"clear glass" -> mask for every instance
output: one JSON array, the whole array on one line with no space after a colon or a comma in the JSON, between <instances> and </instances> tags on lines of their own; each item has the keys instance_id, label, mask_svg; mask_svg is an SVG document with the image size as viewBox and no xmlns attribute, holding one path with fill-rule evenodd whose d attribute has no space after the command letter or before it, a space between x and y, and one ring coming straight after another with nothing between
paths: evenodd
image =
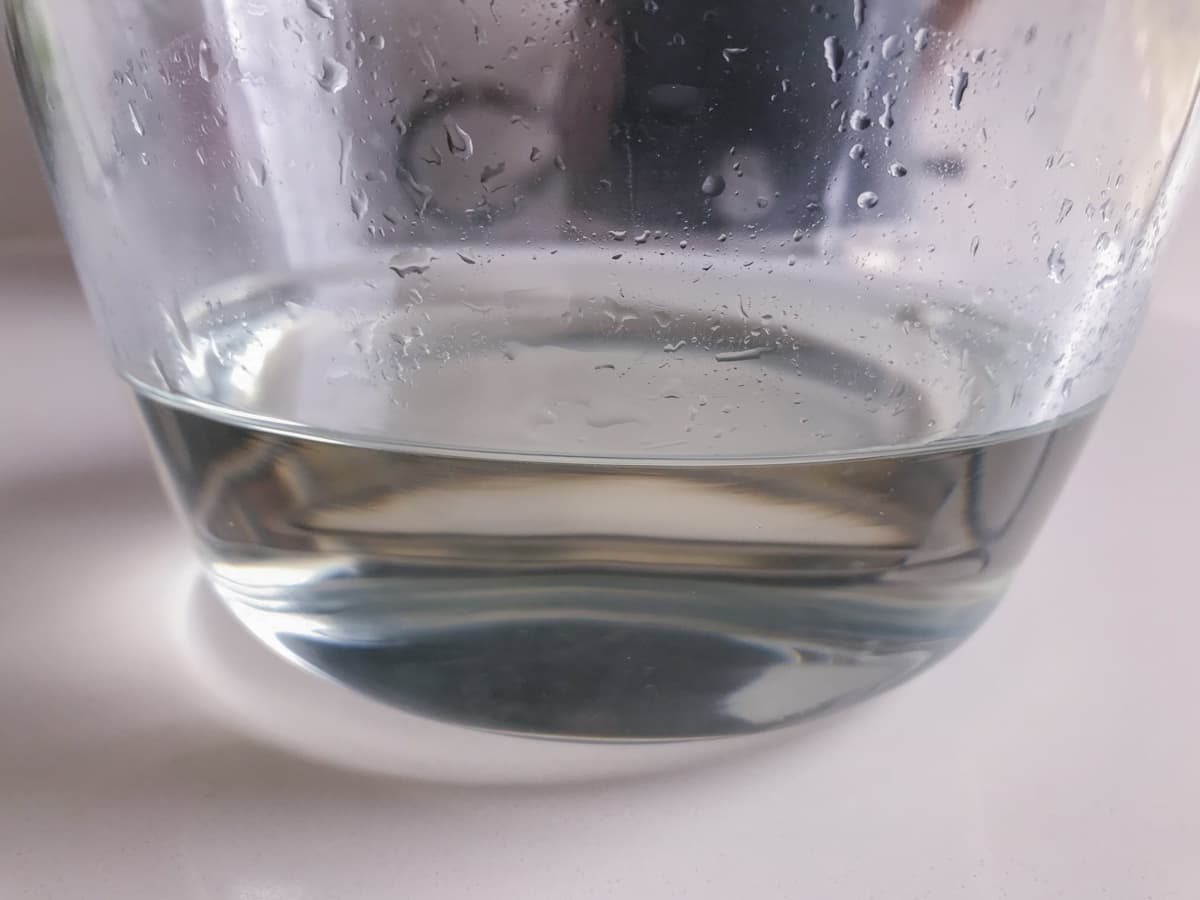
<instances>
[{"instance_id":1,"label":"clear glass","mask_svg":"<svg viewBox=\"0 0 1200 900\"><path fill-rule=\"evenodd\" d=\"M991 611L1032 539L1127 353L1179 178L1189 167L1200 48L1200 6L1190 0L920 0L697 4L674 0L154 0L6 0L11 47L66 231L93 311L142 409L152 440L215 588L254 631L294 658L421 717L468 728L581 740L666 741L762 732L856 700L902 680L955 648Z\"/></svg>"}]
</instances>

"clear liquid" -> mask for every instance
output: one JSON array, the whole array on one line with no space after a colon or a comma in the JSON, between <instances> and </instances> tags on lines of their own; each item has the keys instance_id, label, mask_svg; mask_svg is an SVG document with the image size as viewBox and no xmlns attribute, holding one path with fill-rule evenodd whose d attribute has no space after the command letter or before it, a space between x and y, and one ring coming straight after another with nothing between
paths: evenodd
<instances>
[{"instance_id":1,"label":"clear liquid","mask_svg":"<svg viewBox=\"0 0 1200 900\"><path fill-rule=\"evenodd\" d=\"M980 344L981 326L926 310L941 334L924 335L907 307L876 321L877 341L923 362L896 369L874 363L853 335L877 310L860 295L842 292L836 320L788 329L785 309L752 322L743 302L733 315L686 313L668 302L659 281L625 282L616 299L590 289L522 290L519 306L494 270L489 286L389 273L391 291L422 285L421 301L385 315L320 315L320 298L374 296L376 281L354 276L262 290L237 298L232 328L194 321L188 398L141 387L141 408L158 454L201 546L213 583L256 633L311 667L410 712L442 722L502 732L577 739L670 740L757 732L843 705L893 685L944 655L973 631L992 609L1038 528L1087 431L1093 407L1054 421L955 439L922 440L927 428L956 418L959 432L987 431L990 398L1009 396L995 381L1008 334ZM964 364L967 340L993 382Z\"/></svg>"}]
</instances>

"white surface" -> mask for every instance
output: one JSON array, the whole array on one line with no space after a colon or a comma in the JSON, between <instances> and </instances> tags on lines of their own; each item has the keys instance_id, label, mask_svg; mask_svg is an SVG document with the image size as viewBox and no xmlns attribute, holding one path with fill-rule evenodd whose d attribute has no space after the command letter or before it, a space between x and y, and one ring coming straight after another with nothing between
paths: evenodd
<instances>
[{"instance_id":1,"label":"white surface","mask_svg":"<svg viewBox=\"0 0 1200 900\"><path fill-rule=\"evenodd\" d=\"M1186 898L1200 897L1200 654L1200 591L1191 574L1200 500L1195 462L1200 309L1187 289L1189 260L1177 253L1130 368L1012 593L993 620L958 654L905 687L790 742L733 761L640 781L542 789L450 788L370 774L327 761L288 731L268 727L327 699L328 685L284 691L300 677L231 626L192 586L194 564L149 469L125 390L109 371L69 278L39 276L37 266L0 262L0 897L229 898L233 900L393 897L438 898L729 897L915 900L919 898Z\"/></svg>"}]
</instances>

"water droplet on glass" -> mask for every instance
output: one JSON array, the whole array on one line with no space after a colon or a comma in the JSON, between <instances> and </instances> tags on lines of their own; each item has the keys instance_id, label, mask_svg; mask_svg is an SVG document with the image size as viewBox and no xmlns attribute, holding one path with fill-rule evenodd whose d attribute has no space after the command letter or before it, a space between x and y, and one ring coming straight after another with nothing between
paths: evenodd
<instances>
[{"instance_id":1,"label":"water droplet on glass","mask_svg":"<svg viewBox=\"0 0 1200 900\"><path fill-rule=\"evenodd\" d=\"M369 38L368 43L371 48L379 50L385 49L386 45L386 41L384 37L380 35L374 35Z\"/></svg>"},{"instance_id":2,"label":"water droplet on glass","mask_svg":"<svg viewBox=\"0 0 1200 900\"><path fill-rule=\"evenodd\" d=\"M306 0L306 4L309 10L322 19L333 20L334 14L330 0Z\"/></svg>"},{"instance_id":3,"label":"water droplet on glass","mask_svg":"<svg viewBox=\"0 0 1200 900\"><path fill-rule=\"evenodd\" d=\"M145 132L144 126L136 107L132 101L128 103L128 111L132 127L135 133L139 136L144 136Z\"/></svg>"},{"instance_id":4,"label":"water droplet on glass","mask_svg":"<svg viewBox=\"0 0 1200 900\"><path fill-rule=\"evenodd\" d=\"M339 182L339 186L345 186L347 179L347 175L349 170L353 145L352 139L347 135L339 135L339 156L338 160Z\"/></svg>"},{"instance_id":5,"label":"water droplet on glass","mask_svg":"<svg viewBox=\"0 0 1200 900\"><path fill-rule=\"evenodd\" d=\"M717 174L706 176L701 185L701 190L704 195L711 197L716 197L723 193L726 187L726 182L723 176Z\"/></svg>"},{"instance_id":6,"label":"water droplet on glass","mask_svg":"<svg viewBox=\"0 0 1200 900\"><path fill-rule=\"evenodd\" d=\"M874 191L864 191L858 195L857 204L861 209L872 209L879 203L879 197Z\"/></svg>"},{"instance_id":7,"label":"water droplet on glass","mask_svg":"<svg viewBox=\"0 0 1200 900\"><path fill-rule=\"evenodd\" d=\"M825 38L823 44L825 61L831 76L832 81L837 82L840 77L840 71L844 62L845 54L841 43L837 36L832 35Z\"/></svg>"},{"instance_id":8,"label":"water droplet on glass","mask_svg":"<svg viewBox=\"0 0 1200 900\"><path fill-rule=\"evenodd\" d=\"M954 71L951 77L951 104L955 110L960 110L963 98L969 83L969 75L967 71L960 68Z\"/></svg>"},{"instance_id":9,"label":"water droplet on glass","mask_svg":"<svg viewBox=\"0 0 1200 900\"><path fill-rule=\"evenodd\" d=\"M1048 277L1055 283L1060 284L1065 281L1066 273L1066 261L1060 244L1056 243L1051 250L1047 259Z\"/></svg>"},{"instance_id":10,"label":"water droplet on glass","mask_svg":"<svg viewBox=\"0 0 1200 900\"><path fill-rule=\"evenodd\" d=\"M419 48L419 54L422 61L430 73L436 76L438 67L435 59L429 48L422 43Z\"/></svg>"},{"instance_id":11,"label":"water droplet on glass","mask_svg":"<svg viewBox=\"0 0 1200 900\"><path fill-rule=\"evenodd\" d=\"M643 245L649 240L650 234L649 230L645 230L634 237L634 243L638 245Z\"/></svg>"},{"instance_id":12,"label":"water droplet on glass","mask_svg":"<svg viewBox=\"0 0 1200 900\"><path fill-rule=\"evenodd\" d=\"M565 162L561 155L556 155L554 158L554 164L556 168L560 171L565 171L567 167Z\"/></svg>"},{"instance_id":13,"label":"water droplet on glass","mask_svg":"<svg viewBox=\"0 0 1200 900\"><path fill-rule=\"evenodd\" d=\"M474 151L473 141L470 135L456 122L452 116L447 116L443 122L447 146L452 155L461 160L466 160L470 159Z\"/></svg>"},{"instance_id":14,"label":"water droplet on glass","mask_svg":"<svg viewBox=\"0 0 1200 900\"><path fill-rule=\"evenodd\" d=\"M970 252L972 257L976 256L979 250L981 243L981 238L977 235L972 238L970 245Z\"/></svg>"},{"instance_id":15,"label":"water droplet on glass","mask_svg":"<svg viewBox=\"0 0 1200 900\"><path fill-rule=\"evenodd\" d=\"M627 236L627 232L624 230L610 230L608 233L610 238L615 241L624 241Z\"/></svg>"},{"instance_id":16,"label":"water droplet on glass","mask_svg":"<svg viewBox=\"0 0 1200 900\"><path fill-rule=\"evenodd\" d=\"M401 253L391 259L388 265L392 272L401 278L423 274L428 271L432 264L434 258L427 255L417 258Z\"/></svg>"},{"instance_id":17,"label":"water droplet on glass","mask_svg":"<svg viewBox=\"0 0 1200 900\"><path fill-rule=\"evenodd\" d=\"M498 176L504 172L506 168L505 162L501 161L494 164L485 165L481 171L480 180L481 184L486 184L492 179Z\"/></svg>"},{"instance_id":18,"label":"water droplet on glass","mask_svg":"<svg viewBox=\"0 0 1200 900\"><path fill-rule=\"evenodd\" d=\"M317 80L320 87L328 93L335 94L341 91L347 86L349 79L349 73L345 66L331 57L326 57L322 63L322 71Z\"/></svg>"},{"instance_id":19,"label":"water droplet on glass","mask_svg":"<svg viewBox=\"0 0 1200 900\"><path fill-rule=\"evenodd\" d=\"M529 162L538 162L542 156L542 151L535 145L531 150L529 156Z\"/></svg>"},{"instance_id":20,"label":"water droplet on glass","mask_svg":"<svg viewBox=\"0 0 1200 900\"><path fill-rule=\"evenodd\" d=\"M412 193L418 204L418 216L423 217L433 197L433 189L427 185L417 181L407 169L402 166L397 168L397 174L400 180Z\"/></svg>"},{"instance_id":21,"label":"water droplet on glass","mask_svg":"<svg viewBox=\"0 0 1200 900\"><path fill-rule=\"evenodd\" d=\"M851 128L856 131L863 131L870 127L872 123L870 116L862 110L856 109L851 112L848 122Z\"/></svg>"},{"instance_id":22,"label":"water droplet on glass","mask_svg":"<svg viewBox=\"0 0 1200 900\"><path fill-rule=\"evenodd\" d=\"M798 242L802 240L804 236L804 230L798 228L793 231L792 238L792 242Z\"/></svg>"},{"instance_id":23,"label":"water droplet on glass","mask_svg":"<svg viewBox=\"0 0 1200 900\"><path fill-rule=\"evenodd\" d=\"M893 177L901 178L905 177L908 173L907 167L899 162L894 162L888 166L888 173Z\"/></svg>"},{"instance_id":24,"label":"water droplet on glass","mask_svg":"<svg viewBox=\"0 0 1200 900\"><path fill-rule=\"evenodd\" d=\"M862 27L865 17L865 0L852 0L852 16L856 29Z\"/></svg>"},{"instance_id":25,"label":"water droplet on glass","mask_svg":"<svg viewBox=\"0 0 1200 900\"><path fill-rule=\"evenodd\" d=\"M198 72L201 78L205 83L210 82L215 77L219 70L219 66L214 57L209 43L205 40L200 40L197 53L198 59Z\"/></svg>"},{"instance_id":26,"label":"water droplet on glass","mask_svg":"<svg viewBox=\"0 0 1200 900\"><path fill-rule=\"evenodd\" d=\"M687 249L688 245L688 241L685 239L679 242L679 247L682 251L682 249Z\"/></svg>"},{"instance_id":27,"label":"water droplet on glass","mask_svg":"<svg viewBox=\"0 0 1200 900\"><path fill-rule=\"evenodd\" d=\"M476 260L467 254L461 251L457 251L458 257L465 263L471 265L476 265Z\"/></svg>"},{"instance_id":28,"label":"water droplet on glass","mask_svg":"<svg viewBox=\"0 0 1200 900\"><path fill-rule=\"evenodd\" d=\"M722 50L722 56L725 62L729 63L733 61L733 59L747 52L748 48L746 47L727 47Z\"/></svg>"},{"instance_id":29,"label":"water droplet on glass","mask_svg":"<svg viewBox=\"0 0 1200 900\"><path fill-rule=\"evenodd\" d=\"M261 187L265 186L267 179L267 168L265 162L260 161L253 164L248 164L248 167L257 186Z\"/></svg>"},{"instance_id":30,"label":"water droplet on glass","mask_svg":"<svg viewBox=\"0 0 1200 900\"><path fill-rule=\"evenodd\" d=\"M889 35L883 42L881 49L881 53L884 59L889 60L893 60L899 57L903 50L903 42L901 38L896 35Z\"/></svg>"},{"instance_id":31,"label":"water droplet on glass","mask_svg":"<svg viewBox=\"0 0 1200 900\"><path fill-rule=\"evenodd\" d=\"M718 362L734 362L755 360L758 359L771 350L767 347L755 347L741 350L717 353L714 359Z\"/></svg>"},{"instance_id":32,"label":"water droplet on glass","mask_svg":"<svg viewBox=\"0 0 1200 900\"><path fill-rule=\"evenodd\" d=\"M353 191L351 195L351 210L356 220L361 220L367 211L369 206L369 198L363 189L359 188Z\"/></svg>"},{"instance_id":33,"label":"water droplet on glass","mask_svg":"<svg viewBox=\"0 0 1200 900\"><path fill-rule=\"evenodd\" d=\"M855 143L849 150L849 155L851 159L860 160L865 157L865 149L864 145L860 143Z\"/></svg>"},{"instance_id":34,"label":"water droplet on glass","mask_svg":"<svg viewBox=\"0 0 1200 900\"><path fill-rule=\"evenodd\" d=\"M914 35L914 49L919 52L925 50L928 45L930 36L929 29L925 27L921 27Z\"/></svg>"},{"instance_id":35,"label":"water droplet on glass","mask_svg":"<svg viewBox=\"0 0 1200 900\"><path fill-rule=\"evenodd\" d=\"M301 28L294 20L289 17L284 17L282 21L283 27L291 34L295 37L298 42L302 44L305 40L305 36Z\"/></svg>"},{"instance_id":36,"label":"water droplet on glass","mask_svg":"<svg viewBox=\"0 0 1200 900\"><path fill-rule=\"evenodd\" d=\"M886 92L882 98L884 108L879 120L881 126L885 129L891 129L894 124L893 108L896 100L895 96L891 92Z\"/></svg>"},{"instance_id":37,"label":"water droplet on glass","mask_svg":"<svg viewBox=\"0 0 1200 900\"><path fill-rule=\"evenodd\" d=\"M1068 198L1064 198L1061 204L1057 219L1057 223L1060 224L1067 218L1073 209L1073 201Z\"/></svg>"}]
</instances>

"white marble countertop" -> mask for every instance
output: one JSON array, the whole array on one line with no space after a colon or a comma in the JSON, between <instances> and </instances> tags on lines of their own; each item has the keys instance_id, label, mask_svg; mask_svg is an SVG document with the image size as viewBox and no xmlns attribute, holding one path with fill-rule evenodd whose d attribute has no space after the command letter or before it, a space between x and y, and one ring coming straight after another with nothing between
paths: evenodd
<instances>
[{"instance_id":1,"label":"white marble countertop","mask_svg":"<svg viewBox=\"0 0 1200 900\"><path fill-rule=\"evenodd\" d=\"M1179 241L1128 371L1015 587L995 617L963 650L910 684L822 727L753 755L670 775L604 784L505 789L423 784L349 768L306 750L300 737L251 726L246 705L296 723L333 688L290 668L242 634L196 592L190 552L157 487L126 392L112 374L62 263L0 257L0 843L0 897L228 898L232 900L393 897L439 898L712 897L933 900L1076 898L1191 900L1200 895L1200 685L1200 583L1189 571L1200 528L1199 444L1200 318L1184 242Z\"/></svg>"}]
</instances>

